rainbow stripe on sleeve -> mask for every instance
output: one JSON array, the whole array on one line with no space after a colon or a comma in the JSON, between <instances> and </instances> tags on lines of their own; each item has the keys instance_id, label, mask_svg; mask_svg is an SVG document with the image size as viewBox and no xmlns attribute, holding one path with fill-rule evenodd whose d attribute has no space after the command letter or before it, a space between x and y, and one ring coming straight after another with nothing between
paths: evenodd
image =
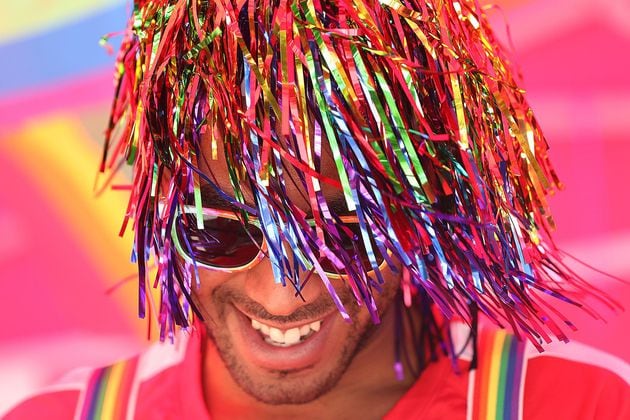
<instances>
[{"instance_id":1,"label":"rainbow stripe on sleeve","mask_svg":"<svg viewBox=\"0 0 630 420\"><path fill-rule=\"evenodd\" d=\"M95 370L90 379L85 394L80 416L80 420L98 420L102 419L115 420L126 418L129 404L129 399L138 361L138 356L137 357Z\"/></svg>"},{"instance_id":2,"label":"rainbow stripe on sleeve","mask_svg":"<svg viewBox=\"0 0 630 420\"><path fill-rule=\"evenodd\" d=\"M503 330L487 330L482 333L481 341L479 366L475 374L474 393L472 416L472 420L508 420L519 419L524 354L525 344Z\"/></svg>"}]
</instances>

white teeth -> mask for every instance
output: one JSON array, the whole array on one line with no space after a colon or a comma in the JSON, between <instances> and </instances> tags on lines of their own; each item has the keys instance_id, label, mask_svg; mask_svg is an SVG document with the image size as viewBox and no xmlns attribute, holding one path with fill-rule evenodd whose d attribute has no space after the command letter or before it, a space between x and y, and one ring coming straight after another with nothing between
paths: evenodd
<instances>
[{"instance_id":1,"label":"white teeth","mask_svg":"<svg viewBox=\"0 0 630 420\"><path fill-rule=\"evenodd\" d=\"M300 329L298 328L293 328L288 330L287 330L284 335L284 343L288 345L297 344L300 340Z\"/></svg>"},{"instance_id":2,"label":"white teeth","mask_svg":"<svg viewBox=\"0 0 630 420\"><path fill-rule=\"evenodd\" d=\"M300 327L295 327L284 331L277 328L268 326L257 320L251 318L251 324L253 329L258 330L265 336L265 341L271 344L283 347L294 345L305 339L316 332L320 330L322 321L315 321Z\"/></svg>"},{"instance_id":3,"label":"white teeth","mask_svg":"<svg viewBox=\"0 0 630 420\"><path fill-rule=\"evenodd\" d=\"M299 328L299 334L300 336L304 336L308 334L311 330L310 325L303 325L303 326Z\"/></svg>"},{"instance_id":4,"label":"white teeth","mask_svg":"<svg viewBox=\"0 0 630 420\"><path fill-rule=\"evenodd\" d=\"M284 343L284 335L282 331L276 328L271 327L269 330L269 335L272 340L277 342L280 343Z\"/></svg>"}]
</instances>

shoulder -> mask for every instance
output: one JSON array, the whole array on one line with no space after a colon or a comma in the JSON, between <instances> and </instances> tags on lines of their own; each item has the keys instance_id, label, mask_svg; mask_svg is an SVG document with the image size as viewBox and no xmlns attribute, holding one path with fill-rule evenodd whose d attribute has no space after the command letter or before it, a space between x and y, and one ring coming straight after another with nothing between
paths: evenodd
<instances>
[{"instance_id":1,"label":"shoulder","mask_svg":"<svg viewBox=\"0 0 630 420\"><path fill-rule=\"evenodd\" d=\"M538 352L529 344L526 349L526 357L529 368L534 372L541 375L553 375L554 371L559 370L572 375L606 378L630 386L630 364L618 357L604 351L576 341L568 343L554 343L546 347L544 352Z\"/></svg>"},{"instance_id":2,"label":"shoulder","mask_svg":"<svg viewBox=\"0 0 630 420\"><path fill-rule=\"evenodd\" d=\"M74 417L77 404L81 395L81 392L91 373L91 369L82 368L71 372L63 377L57 382L38 391L34 394L28 397L2 416L4 420L23 420L28 419L41 418L42 413L46 413L46 417L52 420L59 419L69 419Z\"/></svg>"},{"instance_id":3,"label":"shoulder","mask_svg":"<svg viewBox=\"0 0 630 420\"><path fill-rule=\"evenodd\" d=\"M44 413L48 419L69 419L86 415L91 419L95 415L104 418L125 418L124 413L136 413L144 409L145 401L159 401L165 393L172 393L173 388L178 385L177 377L180 370L175 368L184 362L189 339L181 336L175 344L165 343L155 343L142 353L128 359L122 360L108 366L77 369L66 375L57 382L42 389L27 398L4 415L3 419L11 420L41 418Z\"/></svg>"},{"instance_id":4,"label":"shoulder","mask_svg":"<svg viewBox=\"0 0 630 420\"><path fill-rule=\"evenodd\" d=\"M555 343L545 346L545 352L539 352L532 343L518 340L504 330L487 327L481 330L477 349L478 359L477 367L470 375L468 408L470 413L478 414L479 418L493 417L499 413L505 418L516 418L529 420L561 418L582 419L607 419L630 418L630 366L623 360L601 350L577 342Z\"/></svg>"},{"instance_id":5,"label":"shoulder","mask_svg":"<svg viewBox=\"0 0 630 420\"><path fill-rule=\"evenodd\" d=\"M524 418L550 418L554 416L566 418L626 418L630 418L630 365L622 359L603 351L578 342L567 343L555 343L547 347L544 353L540 353L531 346L526 347L525 362L526 366L524 386Z\"/></svg>"}]
</instances>

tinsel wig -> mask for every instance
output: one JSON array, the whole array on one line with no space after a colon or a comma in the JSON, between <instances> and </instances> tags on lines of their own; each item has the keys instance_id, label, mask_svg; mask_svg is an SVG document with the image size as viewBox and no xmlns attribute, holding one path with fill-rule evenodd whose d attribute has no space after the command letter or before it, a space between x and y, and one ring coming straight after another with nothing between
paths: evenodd
<instances>
[{"instance_id":1,"label":"tinsel wig","mask_svg":"<svg viewBox=\"0 0 630 420\"><path fill-rule=\"evenodd\" d=\"M202 210L200 187L208 185L236 205L243 223L253 216L261 220L276 281L300 291L307 281L323 281L342 314L347 313L321 263L325 259L346 276L345 284L378 323L379 314L373 298L384 280L375 256L384 256L389 267L401 273L404 296L423 294L448 318L458 317L470 322L473 309L538 344L554 335L565 340L561 323L571 325L549 302L548 295L577 305L576 296L599 293L568 270L548 235L553 223L545 196L560 186L548 158L548 145L518 83L504 49L490 30L485 9L476 0L235 0L137 0L118 58L117 87L106 142L103 170L112 171L127 163L133 166L131 194L123 231L130 220L135 237L133 256L139 267L140 316L145 316L148 286L160 287L161 300L156 306L163 339L178 326L187 327L195 313L189 297L198 280L196 263L179 259L172 235L174 220L188 204ZM342 193L346 206L359 220L361 234L354 238L369 258L367 264L357 262L357 253L343 246L344 225L322 192L323 183ZM232 191L221 191L199 167L203 137L207 150L224 150L223 156L204 157L228 161ZM298 212L284 190L289 165L312 208ZM330 150L336 173L328 177L321 172L322 150ZM154 258L158 278L149 280L147 267ZM244 201L244 185L253 192L254 204Z\"/></svg>"}]
</instances>

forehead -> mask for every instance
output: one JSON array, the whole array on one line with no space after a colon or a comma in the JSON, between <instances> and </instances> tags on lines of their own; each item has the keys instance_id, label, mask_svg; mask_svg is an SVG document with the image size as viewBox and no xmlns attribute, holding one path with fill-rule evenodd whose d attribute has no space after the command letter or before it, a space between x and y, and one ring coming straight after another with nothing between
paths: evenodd
<instances>
[{"instance_id":1,"label":"forehead","mask_svg":"<svg viewBox=\"0 0 630 420\"><path fill-rule=\"evenodd\" d=\"M217 151L215 155L218 159L212 159L211 146L208 136L202 137L201 150L202 157L199 161L199 170L213 182L221 191L217 191L214 186L202 180L201 185L202 204L206 207L217 208L233 209L236 207L230 201L228 197L235 197L227 162L224 156L224 146L219 140L216 145ZM282 160L284 174L282 178L286 200L307 213L311 213L311 206L308 192L301 177L296 168L285 160ZM328 183L320 183L322 192L330 210L339 215L349 213L342 190ZM330 150L324 147L322 152L321 173L323 177L337 181L339 179ZM247 205L255 207L254 196L249 179L238 183ZM239 171L243 168L234 168Z\"/></svg>"},{"instance_id":2,"label":"forehead","mask_svg":"<svg viewBox=\"0 0 630 420\"><path fill-rule=\"evenodd\" d=\"M209 208L233 210L237 210L236 206L222 194L217 191L214 186L202 182L201 188L202 205ZM329 209L338 215L343 215L349 213L343 194L339 193L326 197ZM234 197L231 185L222 188L222 192L231 197ZM254 206L253 199L247 199L245 203L252 207ZM311 211L303 205L299 205L300 208L307 213ZM246 196L252 196L249 192Z\"/></svg>"}]
</instances>

